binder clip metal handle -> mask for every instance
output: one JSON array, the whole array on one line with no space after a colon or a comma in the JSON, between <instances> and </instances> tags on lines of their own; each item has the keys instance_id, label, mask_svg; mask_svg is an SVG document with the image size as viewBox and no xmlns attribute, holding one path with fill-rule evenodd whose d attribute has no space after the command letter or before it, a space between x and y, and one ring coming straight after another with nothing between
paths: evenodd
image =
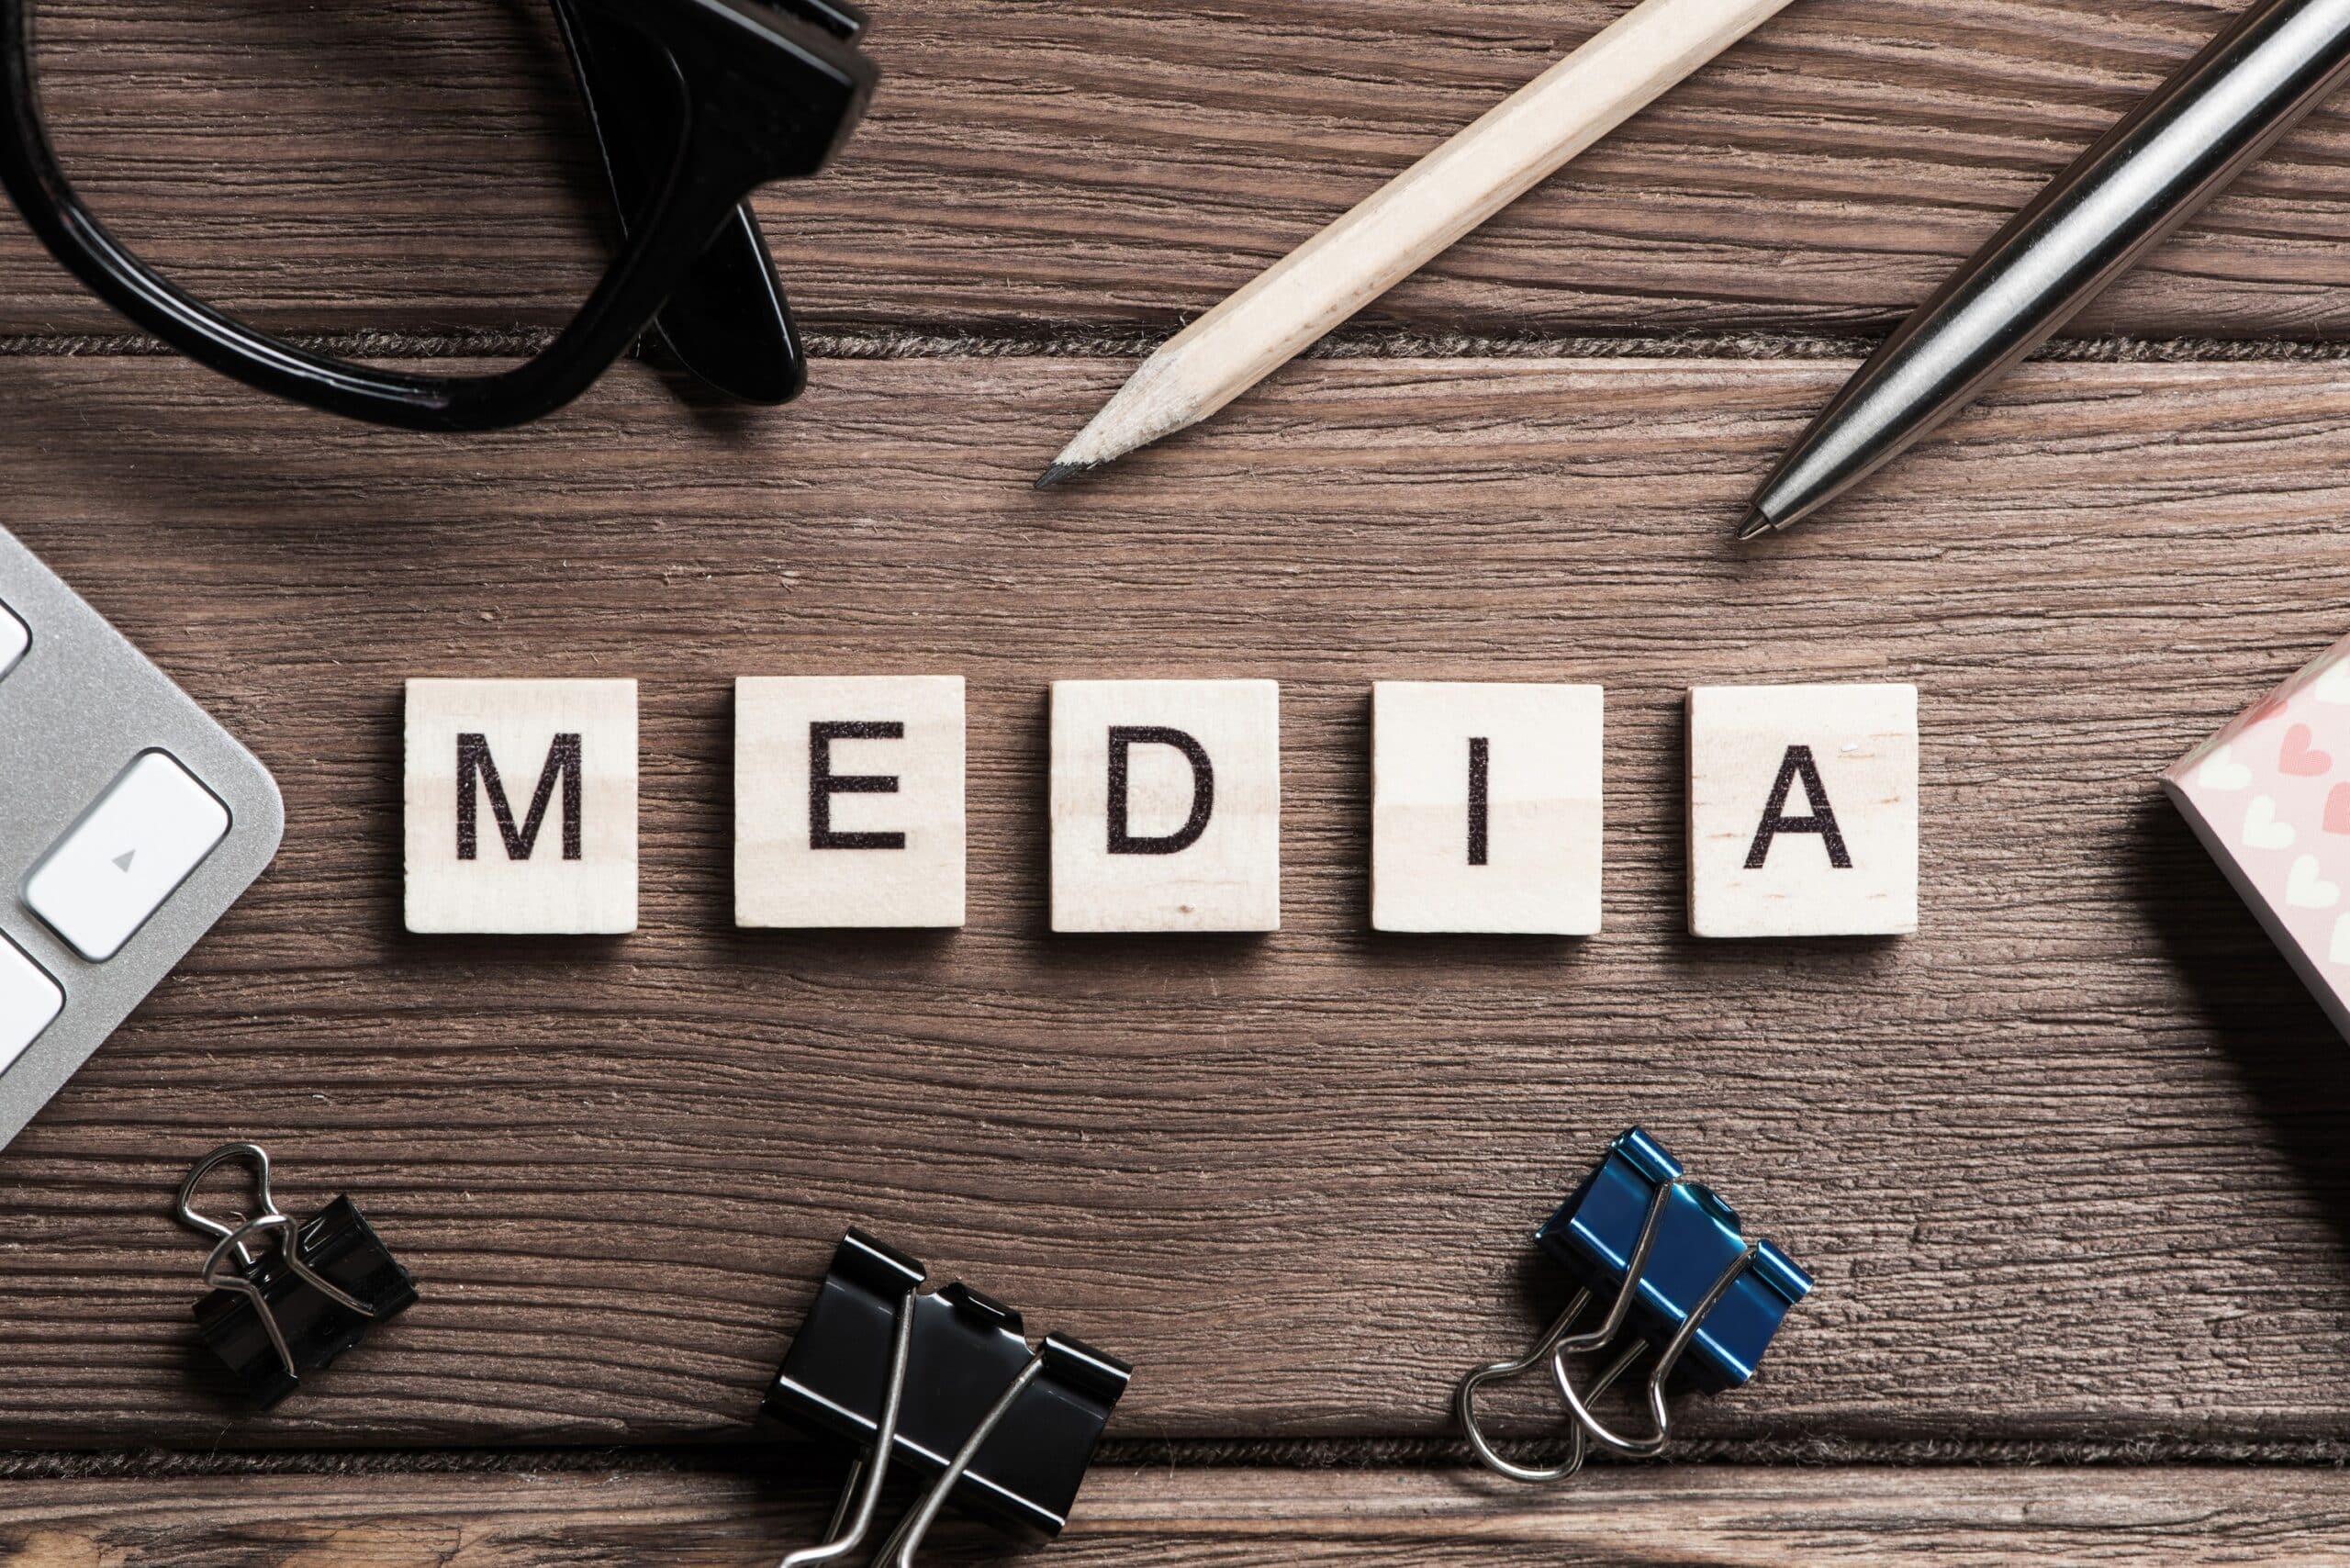
<instances>
[{"instance_id":1,"label":"binder clip metal handle","mask_svg":"<svg viewBox=\"0 0 2350 1568\"><path fill-rule=\"evenodd\" d=\"M270 1160L266 1151L254 1143L245 1142L224 1145L194 1164L179 1190L174 1215L182 1224L218 1238L200 1271L207 1288L229 1290L249 1299L288 1378L298 1380L299 1372L294 1353L260 1286L249 1275L256 1261L245 1243L268 1232L277 1232L277 1249L286 1267L304 1282L345 1309L373 1319L377 1310L318 1273L302 1257L300 1232L292 1218L277 1209L272 1193ZM225 1163L241 1160L252 1167L257 1215L234 1227L198 1213L193 1206L195 1193L211 1173ZM233 1252L237 1265L226 1268Z\"/></svg>"},{"instance_id":2,"label":"binder clip metal handle","mask_svg":"<svg viewBox=\"0 0 2350 1568\"><path fill-rule=\"evenodd\" d=\"M824 1541L786 1557L781 1568L816 1568L853 1552L871 1526L886 1475L912 1469L924 1479L922 1493L872 1558L878 1568L910 1568L936 1518L949 1503L1015 1529L1058 1533L1101 1435L1132 1374L1125 1363L1057 1332L1032 1347L1018 1312L958 1282L928 1293L922 1262L854 1228L844 1238L766 1400L767 1413L849 1450L853 1461Z\"/></svg>"},{"instance_id":3,"label":"binder clip metal handle","mask_svg":"<svg viewBox=\"0 0 2350 1568\"><path fill-rule=\"evenodd\" d=\"M1454 1412L1480 1463L1509 1479L1536 1484L1564 1480L1582 1469L1593 1443L1627 1457L1651 1458L1666 1448L1670 1428L1666 1387L1686 1358L1691 1382L1715 1393L1746 1383L1787 1309L1810 1291L1812 1280L1768 1242L1746 1238L1730 1205L1694 1180L1650 1137L1635 1127L1615 1141L1600 1165L1536 1235L1541 1247L1579 1278L1577 1294L1533 1347L1517 1358L1474 1369L1455 1390ZM1480 1427L1474 1397L1483 1383L1520 1376L1547 1362L1572 1424L1566 1458L1551 1467L1523 1465L1501 1456ZM1652 1432L1627 1437L1593 1414L1597 1400L1652 1349L1656 1358L1642 1392ZM1629 1330L1629 1340L1583 1391L1574 1384L1571 1359L1607 1351ZM1575 1329L1603 1291L1612 1297L1598 1326L1579 1333Z\"/></svg>"},{"instance_id":4,"label":"binder clip metal handle","mask_svg":"<svg viewBox=\"0 0 2350 1568\"><path fill-rule=\"evenodd\" d=\"M905 1286L895 1314L890 1367L871 1453L853 1458L823 1542L789 1553L779 1568L809 1568L851 1554L867 1535L877 1513L897 1436L913 1337L914 1300L920 1279Z\"/></svg>"},{"instance_id":5,"label":"binder clip metal handle","mask_svg":"<svg viewBox=\"0 0 2350 1568\"><path fill-rule=\"evenodd\" d=\"M1475 1404L1476 1391L1486 1383L1509 1380L1526 1373L1556 1356L1559 1367L1564 1364L1563 1340L1592 1301L1592 1292L1580 1290L1539 1341L1521 1357L1480 1367L1467 1374L1457 1387L1454 1403L1455 1415L1478 1459L1488 1468L1510 1479L1529 1484L1547 1484L1570 1478L1583 1467L1588 1451L1584 1428L1579 1424L1571 1430L1569 1456L1558 1465L1543 1467L1524 1466L1504 1457L1494 1449L1479 1425ZM1611 1387L1640 1352L1640 1345L1630 1346L1594 1382L1589 1397L1595 1400Z\"/></svg>"},{"instance_id":6,"label":"binder clip metal handle","mask_svg":"<svg viewBox=\"0 0 2350 1568\"><path fill-rule=\"evenodd\" d=\"M1569 1363L1572 1356L1604 1350L1622 1333L1653 1249L1670 1194L1689 1182L1676 1177L1652 1193L1621 1286L1598 1327L1580 1334L1570 1333L1594 1300L1591 1289L1580 1290L1535 1346L1519 1358L1477 1370L1463 1379L1456 1396L1456 1412L1480 1461L1509 1478L1534 1484L1564 1480L1583 1468L1591 1439L1617 1452L1643 1458L1662 1449L1668 1425L1663 1402L1663 1383L1703 1316L1744 1266L1743 1259L1719 1281L1699 1309L1685 1319L1649 1381L1648 1394L1657 1431L1653 1439L1625 1440L1592 1416L1590 1406L1616 1383L1647 1347L1639 1340L1626 1347L1595 1381L1588 1396L1576 1394ZM1568 1459L1556 1466L1540 1468L1517 1465L1498 1454L1477 1424L1474 1391L1483 1383L1521 1375L1548 1360L1556 1387L1575 1420Z\"/></svg>"},{"instance_id":7,"label":"binder clip metal handle","mask_svg":"<svg viewBox=\"0 0 2350 1568\"><path fill-rule=\"evenodd\" d=\"M1651 1437L1628 1439L1616 1433L1592 1415L1591 1406L1645 1348L1639 1339L1626 1349L1587 1396L1577 1394L1568 1361L1572 1354L1603 1350L1617 1338L1628 1316L1660 1232L1666 1204L1675 1191L1696 1185L1684 1177L1658 1186L1651 1199L1621 1288L1598 1329L1559 1341L1550 1356L1555 1386L1576 1422L1577 1453L1585 1434L1609 1450L1628 1457L1647 1458L1662 1451L1670 1434L1665 1395L1666 1382L1706 1318L1758 1255L1759 1246L1749 1241L1687 1314L1658 1357L1645 1389L1653 1431Z\"/></svg>"},{"instance_id":8,"label":"binder clip metal handle","mask_svg":"<svg viewBox=\"0 0 2350 1568\"><path fill-rule=\"evenodd\" d=\"M1049 1346L1033 1355L980 1418L935 1481L927 1488L876 1556L880 1568L912 1568L914 1556L930 1528L992 1433L997 1429L1046 1364Z\"/></svg>"}]
</instances>

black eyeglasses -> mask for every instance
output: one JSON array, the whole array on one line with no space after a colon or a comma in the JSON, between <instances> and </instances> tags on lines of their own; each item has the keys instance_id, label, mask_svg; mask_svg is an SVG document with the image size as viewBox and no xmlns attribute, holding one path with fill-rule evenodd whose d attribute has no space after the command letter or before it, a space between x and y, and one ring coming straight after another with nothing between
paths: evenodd
<instances>
[{"instance_id":1,"label":"black eyeglasses","mask_svg":"<svg viewBox=\"0 0 2350 1568\"><path fill-rule=\"evenodd\" d=\"M104 301L181 352L255 388L338 414L423 431L478 431L520 424L564 406L586 389L652 326L684 366L723 394L769 405L794 398L805 384L805 362L768 250L745 200L760 185L817 174L854 129L872 88L876 71L856 46L865 17L841 0L553 0L621 218L621 241L612 261L569 323L532 359L495 375L422 376L319 354L229 316L177 287L118 240L81 200L61 167L36 90L30 12L35 0L0 0L0 182L50 252Z\"/></svg>"}]
</instances>

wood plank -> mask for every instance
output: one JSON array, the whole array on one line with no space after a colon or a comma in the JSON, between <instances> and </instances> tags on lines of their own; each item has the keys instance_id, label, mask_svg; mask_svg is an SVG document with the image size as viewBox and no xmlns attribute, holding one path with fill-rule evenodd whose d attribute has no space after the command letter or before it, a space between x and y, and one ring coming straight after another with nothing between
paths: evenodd
<instances>
[{"instance_id":1,"label":"wood plank","mask_svg":"<svg viewBox=\"0 0 2350 1568\"><path fill-rule=\"evenodd\" d=\"M1828 1563L2082 1564L2156 1561L2186 1567L2334 1560L2350 1549L2344 1506L2350 1486L2337 1472L2256 1469L1781 1470L1702 1466L1592 1471L1568 1488L1528 1492L1476 1473L1414 1471L1100 1470L1090 1480L1069 1529L1048 1551L1055 1568L1284 1561L1306 1563L1604 1565L1731 1562L1765 1568ZM515 1568L588 1562L656 1562L693 1568L763 1568L819 1537L829 1498L811 1484L747 1468L656 1473L269 1476L201 1479L12 1482L0 1485L0 1561L14 1568L68 1568L128 1560L160 1568L231 1562L283 1567ZM1002 1539L950 1518L936 1529L923 1562L1003 1562Z\"/></svg>"},{"instance_id":2,"label":"wood plank","mask_svg":"<svg viewBox=\"0 0 2350 1568\"><path fill-rule=\"evenodd\" d=\"M1526 1237L1616 1131L1644 1122L1819 1279L1751 1389L1684 1411L1697 1437L2310 1436L2339 1432L2349 1406L2349 1057L2154 786L2158 769L2345 628L2350 435L2325 366L2036 366L1830 521L1742 552L1727 536L1744 484L1844 371L1840 364L1324 362L1093 486L1037 496L1024 481L1122 367L1070 359L833 364L796 417L689 416L640 369L538 431L458 442L363 430L266 404L173 361L16 360L3 366L12 527L255 748L285 785L291 827L275 870L0 1160L0 1430L20 1444L664 1439L740 1432L840 1229L856 1221L1141 1369L1115 1436L1438 1433L1458 1373L1520 1345L1561 1298ZM408 675L632 675L643 682L643 927L610 942L408 938L399 932L398 703ZM1901 941L1722 946L1684 935L1682 689L1751 678L1914 680L1923 691L1924 926ZM1277 678L1284 686L1284 929L1264 939L1056 939L1046 933L1046 688L1053 678L1142 674ZM730 689L741 673L958 672L969 678L970 924L955 935L741 933L730 922ZM1588 943L1373 936L1367 930L1369 685L1404 678L1598 681L1608 688L1606 933ZM424 1280L425 1303L268 1420L241 1416L200 1380L185 1319L200 1249L164 1217L178 1170L234 1134L271 1146L290 1203L352 1192Z\"/></svg>"},{"instance_id":3,"label":"wood plank","mask_svg":"<svg viewBox=\"0 0 2350 1568\"><path fill-rule=\"evenodd\" d=\"M835 173L763 201L788 278L811 322L827 328L1164 330L1209 306L1619 12L1617 0L1169 0L1169 4L1069 6L1048 0L897 0L877 11L871 45L887 75L874 112ZM1883 329L2235 9L2234 0L1805 0L1388 300L1371 319L1442 333ZM76 171L119 228L201 284L287 328L416 329L551 320L584 294L601 223L559 57L513 6L425 0L386 17L216 0L123 9L97 0L42 0L45 84ZM2091 333L2342 336L2350 320L2350 107L2317 116L2080 324ZM0 232L0 331L85 331L111 324L12 224Z\"/></svg>"}]
</instances>

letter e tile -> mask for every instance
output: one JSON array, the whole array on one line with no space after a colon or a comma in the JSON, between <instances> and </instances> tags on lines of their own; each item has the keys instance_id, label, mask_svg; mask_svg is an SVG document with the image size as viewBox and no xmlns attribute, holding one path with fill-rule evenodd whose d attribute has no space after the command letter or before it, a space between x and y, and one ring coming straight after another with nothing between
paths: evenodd
<instances>
[{"instance_id":1,"label":"letter e tile","mask_svg":"<svg viewBox=\"0 0 2350 1568\"><path fill-rule=\"evenodd\" d=\"M744 927L959 927L964 924L966 879L965 681L959 677L742 678L736 687L735 923Z\"/></svg>"}]
</instances>

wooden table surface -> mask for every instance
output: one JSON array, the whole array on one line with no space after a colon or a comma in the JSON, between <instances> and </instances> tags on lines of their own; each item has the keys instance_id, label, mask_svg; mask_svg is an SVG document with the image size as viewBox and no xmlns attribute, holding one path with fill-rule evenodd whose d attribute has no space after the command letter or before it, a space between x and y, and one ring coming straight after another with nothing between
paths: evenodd
<instances>
[{"instance_id":1,"label":"wooden table surface","mask_svg":"<svg viewBox=\"0 0 2350 1568\"><path fill-rule=\"evenodd\" d=\"M1866 344L2231 11L2205 0L1807 0L1220 420L1085 485L1039 496L1026 483L1148 346L1613 15L1616 0L881 0L871 34L885 86L839 167L761 206L820 359L789 411L723 409L637 363L535 429L459 440L366 430L264 401L129 337L12 226L0 232L0 452L6 523L258 753L284 787L290 825L278 864L0 1159L0 1562L762 1564L816 1537L833 1472L752 1428L752 1415L841 1229L855 1222L1139 1368L1060 1562L2289 1562L2350 1553L2350 1057L2154 785L2159 769L2350 626L2350 104L2317 116L2041 359L1830 519L1756 549L1727 540L1744 494ZM128 236L262 319L375 356L452 371L542 342L600 243L594 185L532 8L440 0L398 8L43 0L43 78L75 172ZM1518 1349L1560 1300L1527 1236L1616 1132L1645 1124L1819 1279L1749 1390L1678 1408L1682 1464L1599 1467L1572 1488L1526 1492L1464 1469L1446 1399L1462 1369ZM643 926L625 939L412 939L399 926L398 703L409 675L595 675L643 682ZM1684 935L1681 702L1688 685L1743 678L1915 680L1924 725L1922 930L1897 941L1706 945ZM1045 931L1046 685L1101 675L1262 676L1283 684L1285 924L1264 939L1056 939ZM730 924L731 681L784 672L960 672L971 682L970 924L956 935L737 933ZM1609 689L1606 931L1587 941L1373 936L1366 922L1368 687L1382 678L1593 680ZM424 1303L272 1416L244 1414L206 1372L186 1316L200 1251L165 1213L186 1161L232 1136L267 1144L289 1204L352 1193L422 1281ZM994 1561L990 1537L955 1529L943 1558Z\"/></svg>"}]
</instances>

